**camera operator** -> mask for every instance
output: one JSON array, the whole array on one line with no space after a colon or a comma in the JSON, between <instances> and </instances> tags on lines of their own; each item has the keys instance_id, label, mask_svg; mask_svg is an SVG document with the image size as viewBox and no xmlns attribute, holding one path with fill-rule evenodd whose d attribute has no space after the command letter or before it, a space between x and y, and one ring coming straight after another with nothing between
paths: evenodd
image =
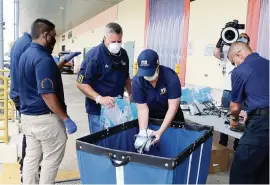
<instances>
[{"instance_id":1,"label":"camera operator","mask_svg":"<svg viewBox=\"0 0 270 185\"><path fill-rule=\"evenodd\" d=\"M225 79L224 83L223 92L221 100L222 107L229 109L229 107L231 99L231 71L235 68L227 58L227 53L229 49L230 46L228 45L224 45L223 47L223 40L224 39L220 38L217 43L213 53L214 56L219 59L219 60L224 62L225 69L224 74ZM224 134L225 133L220 133L220 139L219 144L220 144L226 147L228 144L228 135ZM239 41L243 42L249 45L250 41L250 40L249 36L245 33L240 33L238 41ZM234 142L234 146L233 147L235 151L238 144L239 139L236 138ZM221 55L221 48L222 46L224 56L222 59Z\"/></svg>"}]
</instances>

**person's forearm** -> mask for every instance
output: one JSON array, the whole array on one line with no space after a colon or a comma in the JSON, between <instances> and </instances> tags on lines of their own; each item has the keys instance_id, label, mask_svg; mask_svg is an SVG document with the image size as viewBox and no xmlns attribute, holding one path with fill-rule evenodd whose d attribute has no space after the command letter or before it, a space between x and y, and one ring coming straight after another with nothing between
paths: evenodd
<instances>
[{"instance_id":1,"label":"person's forearm","mask_svg":"<svg viewBox=\"0 0 270 185\"><path fill-rule=\"evenodd\" d=\"M149 115L149 111L148 107L144 108L138 108L138 114L139 128L142 129L147 129L148 127Z\"/></svg>"},{"instance_id":2,"label":"person's forearm","mask_svg":"<svg viewBox=\"0 0 270 185\"><path fill-rule=\"evenodd\" d=\"M178 110L178 108L176 107L169 107L169 108L164 119L162 124L159 130L161 131L162 134L170 125L172 121L173 121L176 114Z\"/></svg>"},{"instance_id":3,"label":"person's forearm","mask_svg":"<svg viewBox=\"0 0 270 185\"><path fill-rule=\"evenodd\" d=\"M236 118L238 118L241 111L241 107L240 103L236 103L232 102L230 104L230 111L232 116Z\"/></svg>"},{"instance_id":4,"label":"person's forearm","mask_svg":"<svg viewBox=\"0 0 270 185\"><path fill-rule=\"evenodd\" d=\"M61 69L62 69L64 65L66 62L63 58L62 60L61 60L58 62L57 63L58 68Z\"/></svg>"},{"instance_id":5,"label":"person's forearm","mask_svg":"<svg viewBox=\"0 0 270 185\"><path fill-rule=\"evenodd\" d=\"M213 54L217 59L221 59L220 54L220 48L218 48L216 47L213 52Z\"/></svg>"},{"instance_id":6,"label":"person's forearm","mask_svg":"<svg viewBox=\"0 0 270 185\"><path fill-rule=\"evenodd\" d=\"M96 99L99 95L98 93L94 91L92 87L90 85L86 84L77 83L77 88L89 98L95 101Z\"/></svg>"},{"instance_id":7,"label":"person's forearm","mask_svg":"<svg viewBox=\"0 0 270 185\"><path fill-rule=\"evenodd\" d=\"M61 105L59 101L59 100L55 94L51 93L47 94L43 94L41 95L46 104L53 113L63 121L67 119L68 118L67 114L64 109Z\"/></svg>"},{"instance_id":8,"label":"person's forearm","mask_svg":"<svg viewBox=\"0 0 270 185\"><path fill-rule=\"evenodd\" d=\"M131 79L128 77L128 79L126 81L126 85L125 86L129 95L133 94L132 93Z\"/></svg>"}]
</instances>

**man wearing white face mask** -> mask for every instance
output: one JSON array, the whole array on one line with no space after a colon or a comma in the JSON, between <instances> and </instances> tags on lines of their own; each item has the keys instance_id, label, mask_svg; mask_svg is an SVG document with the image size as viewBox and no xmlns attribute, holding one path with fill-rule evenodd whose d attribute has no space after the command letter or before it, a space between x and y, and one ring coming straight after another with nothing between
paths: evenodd
<instances>
[{"instance_id":1,"label":"man wearing white face mask","mask_svg":"<svg viewBox=\"0 0 270 185\"><path fill-rule=\"evenodd\" d=\"M133 78L132 85L132 97L133 101L137 104L139 125L140 131L137 138L135 144L135 148L139 149L137 143L141 143L144 138L143 136L147 136L151 135L155 137L152 143L153 144L157 143L164 132L170 125L173 120L183 122L185 121L183 113L179 105L180 101L181 93L181 86L179 78L175 72L171 69L165 66L159 65L159 59L158 55L154 50L147 49L142 51L138 57L138 71L137 75ZM148 129L148 122L149 118L162 119L163 122L159 130L152 132L153 131Z\"/></svg>"},{"instance_id":2,"label":"man wearing white face mask","mask_svg":"<svg viewBox=\"0 0 270 185\"><path fill-rule=\"evenodd\" d=\"M109 108L114 106L114 97L119 96L119 95L123 97L125 86L128 92L130 98L131 96L131 81L129 75L129 59L126 51L121 47L122 43L122 39L123 33L122 29L120 25L116 23L108 23L105 28L105 32L103 42L88 52L81 66L77 81L77 86L86 96L86 111L88 114L89 124L89 128L91 133L97 132L105 128L100 124L100 113L101 105L105 106Z\"/></svg>"},{"instance_id":3,"label":"man wearing white face mask","mask_svg":"<svg viewBox=\"0 0 270 185\"><path fill-rule=\"evenodd\" d=\"M224 77L224 82L222 100L221 98L222 106L225 108L229 108L230 103L231 99L231 72L235 67L236 66L232 65L230 61L228 60L227 55L229 48L229 46L225 45L223 48L224 58L221 58L220 55L220 47L222 42L222 38L220 38L216 45L216 47L214 50L213 55L218 59L224 63L226 67ZM243 42L249 45L250 44L250 40L249 36L245 33L240 33L238 41L239 41ZM225 133L220 133L220 139L219 144L220 144L226 147L228 144L228 135L224 134ZM239 139L235 139L234 144L234 150L236 150L236 148L238 145L238 143Z\"/></svg>"}]
</instances>

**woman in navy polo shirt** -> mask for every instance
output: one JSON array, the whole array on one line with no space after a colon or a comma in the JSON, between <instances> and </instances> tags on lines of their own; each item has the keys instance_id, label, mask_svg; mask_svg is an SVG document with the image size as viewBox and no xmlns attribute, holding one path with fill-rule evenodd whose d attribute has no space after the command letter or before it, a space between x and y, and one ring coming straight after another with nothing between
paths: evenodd
<instances>
[{"instance_id":1,"label":"woman in navy polo shirt","mask_svg":"<svg viewBox=\"0 0 270 185\"><path fill-rule=\"evenodd\" d=\"M139 125L140 129L147 129L148 123L149 118L163 119L163 122L159 130L154 133L155 138L154 143L159 141L160 137L169 126L173 120L185 122L184 118L183 113L180 107L181 86L180 81L176 73L171 69L165 66L159 65L159 59L158 55L154 50L147 49L142 51L138 57L138 71L137 75L133 78L132 83L132 97L133 101L137 104Z\"/></svg>"}]
</instances>

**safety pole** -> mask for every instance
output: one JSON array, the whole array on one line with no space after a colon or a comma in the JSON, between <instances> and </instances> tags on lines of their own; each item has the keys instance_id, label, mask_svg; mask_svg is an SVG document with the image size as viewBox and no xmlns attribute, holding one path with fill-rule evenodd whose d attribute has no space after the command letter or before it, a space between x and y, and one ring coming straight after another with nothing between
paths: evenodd
<instances>
[{"instance_id":1,"label":"safety pole","mask_svg":"<svg viewBox=\"0 0 270 185\"><path fill-rule=\"evenodd\" d=\"M138 65L137 61L134 61L133 66L133 75L134 77L137 73L138 69Z\"/></svg>"},{"instance_id":2,"label":"safety pole","mask_svg":"<svg viewBox=\"0 0 270 185\"><path fill-rule=\"evenodd\" d=\"M14 0L14 41L16 41L19 37L19 0Z\"/></svg>"}]
</instances>

